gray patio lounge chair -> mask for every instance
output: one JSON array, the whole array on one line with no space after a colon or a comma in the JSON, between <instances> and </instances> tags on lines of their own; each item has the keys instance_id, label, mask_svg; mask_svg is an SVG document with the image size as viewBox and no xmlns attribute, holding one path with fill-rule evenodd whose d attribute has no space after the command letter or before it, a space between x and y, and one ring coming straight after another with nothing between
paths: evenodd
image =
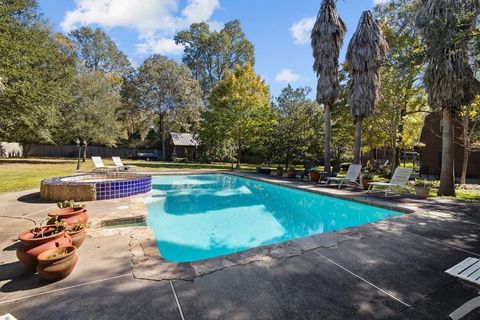
<instances>
[{"instance_id":1,"label":"gray patio lounge chair","mask_svg":"<svg viewBox=\"0 0 480 320\"><path fill-rule=\"evenodd\" d=\"M93 171L93 172L98 171L104 171L109 172L110 170L114 170L118 172L118 168L115 166L108 166L104 165L104 164L101 157L97 156L92 156L91 158L93 162L95 167Z\"/></svg>"},{"instance_id":2,"label":"gray patio lounge chair","mask_svg":"<svg viewBox=\"0 0 480 320\"><path fill-rule=\"evenodd\" d=\"M392 187L401 187L399 188L405 187L405 186L409 180L412 173L413 168L409 168L397 167L390 181L391 182L372 182L368 184L368 193L372 190L374 186L379 186L384 187L386 188L385 193L385 195L388 195L388 193Z\"/></svg>"},{"instance_id":3,"label":"gray patio lounge chair","mask_svg":"<svg viewBox=\"0 0 480 320\"><path fill-rule=\"evenodd\" d=\"M114 163L115 167L123 171L129 171L134 168L136 168L136 166L132 165L124 165L120 157L112 157L112 159Z\"/></svg>"},{"instance_id":4,"label":"gray patio lounge chair","mask_svg":"<svg viewBox=\"0 0 480 320\"><path fill-rule=\"evenodd\" d=\"M358 185L360 184L357 181L360 175L361 169L362 169L362 165L358 164L350 164L345 176L346 177L329 177L326 182L327 186L330 182L334 181L335 182L339 182L338 188L341 188L344 183L352 183Z\"/></svg>"},{"instance_id":5,"label":"gray patio lounge chair","mask_svg":"<svg viewBox=\"0 0 480 320\"><path fill-rule=\"evenodd\" d=\"M469 257L464 260L456 265L445 271L447 273L453 276L472 283L475 284L480 285L480 260L476 258ZM449 315L451 319L458 320L460 319L475 309L480 307L480 296L478 296L468 301L454 311Z\"/></svg>"}]
</instances>

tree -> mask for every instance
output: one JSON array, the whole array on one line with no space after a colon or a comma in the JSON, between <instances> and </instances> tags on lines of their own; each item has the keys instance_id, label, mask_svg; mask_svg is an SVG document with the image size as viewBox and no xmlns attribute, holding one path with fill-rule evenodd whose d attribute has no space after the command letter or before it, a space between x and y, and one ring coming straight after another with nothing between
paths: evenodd
<instances>
[{"instance_id":1,"label":"tree","mask_svg":"<svg viewBox=\"0 0 480 320\"><path fill-rule=\"evenodd\" d=\"M417 22L426 47L427 61L427 66L424 77L425 88L428 94L428 102L431 108L437 110L442 110L442 154L440 183L438 195L449 196L455 196L454 147L454 120L456 111L462 106L469 105L480 90L480 83L475 77L468 60L468 51L469 43L475 40L475 26L476 18L479 12L479 4L477 0L444 1L436 0L421 0Z\"/></svg>"},{"instance_id":2,"label":"tree","mask_svg":"<svg viewBox=\"0 0 480 320\"><path fill-rule=\"evenodd\" d=\"M339 86L339 64L338 59L346 30L346 26L337 13L334 0L324 0L322 4L312 31L311 38L314 60L313 68L317 75L318 79L316 100L319 104L323 104L325 115L324 134L325 132L324 163L324 170L329 174L331 170L331 110L338 96Z\"/></svg>"},{"instance_id":3,"label":"tree","mask_svg":"<svg viewBox=\"0 0 480 320\"><path fill-rule=\"evenodd\" d=\"M351 82L349 100L349 104L351 112L355 118L355 137L354 158L353 163L359 164L361 160L361 136L362 122L363 118L373 115L374 107L379 95L380 79L380 68L385 59L388 49L388 45L385 40L381 30L370 11L363 11L359 24L349 44L346 58L348 62L348 69L351 75Z\"/></svg>"},{"instance_id":4,"label":"tree","mask_svg":"<svg viewBox=\"0 0 480 320\"><path fill-rule=\"evenodd\" d=\"M203 97L207 98L218 82L224 78L228 71L233 71L236 65L245 66L248 64L254 64L254 48L251 42L246 38L244 33L238 20L233 20L226 23L220 31L211 31L207 23L195 23L190 26L189 30L179 32L174 38L177 45L181 45L185 47L182 62L192 70L193 77L199 81L202 89Z\"/></svg>"},{"instance_id":5,"label":"tree","mask_svg":"<svg viewBox=\"0 0 480 320\"><path fill-rule=\"evenodd\" d=\"M353 144L351 138L354 134L353 126L351 124L351 115L349 111L348 101L349 93L349 89L351 82L345 64L342 64L340 71L340 87L339 96L332 111L332 158L335 165L334 171L339 172L340 170L341 161L346 161L351 158L348 151L353 149Z\"/></svg>"},{"instance_id":6,"label":"tree","mask_svg":"<svg viewBox=\"0 0 480 320\"><path fill-rule=\"evenodd\" d=\"M414 17L416 13L415 6L410 0L402 0L376 5L375 10L375 16L381 20L380 26L389 47L389 51L380 73L382 81L378 103L368 123L364 123L363 129L366 145L377 148L387 148L389 152L389 160L392 173L399 164L400 149L413 149L418 143L425 113L429 111L423 85L419 80L424 69L424 49L419 37L415 30L415 24Z\"/></svg>"},{"instance_id":7,"label":"tree","mask_svg":"<svg viewBox=\"0 0 480 320\"><path fill-rule=\"evenodd\" d=\"M130 71L131 67L130 63L127 57L123 52L119 50L115 43L104 31L99 28L94 30L89 27L82 27L69 33L70 38L74 41L77 46L79 56L83 66L88 70L93 71L100 71L108 73L113 72L123 74Z\"/></svg>"},{"instance_id":8,"label":"tree","mask_svg":"<svg viewBox=\"0 0 480 320\"><path fill-rule=\"evenodd\" d=\"M265 83L254 71L253 67L248 63L245 67L237 66L234 71L228 72L224 79L220 81L218 86L213 90L209 99L209 106L203 117L202 128L200 132L200 140L210 145L225 144L233 144L235 151L237 167L240 166L242 151L248 148L254 147L263 131L271 127L272 121L272 110L269 100L269 88Z\"/></svg>"},{"instance_id":9,"label":"tree","mask_svg":"<svg viewBox=\"0 0 480 320\"><path fill-rule=\"evenodd\" d=\"M276 123L273 130L273 146L276 150L275 154L285 164L285 168L288 169L290 163L295 163L299 161L308 162L308 153L319 149L319 144L319 130L316 124L321 108L316 102L310 101L307 97L311 89L307 87L294 89L289 84L277 98L274 108Z\"/></svg>"},{"instance_id":10,"label":"tree","mask_svg":"<svg viewBox=\"0 0 480 320\"><path fill-rule=\"evenodd\" d=\"M162 55L154 55L149 58L140 66L137 79L137 87L139 91L139 105L148 112L150 112L158 117L158 130L161 139L162 157L165 161L165 137L167 130L176 120L183 119L181 130L186 131L193 131L195 125L199 123L199 118L202 107L201 96L201 90L198 81L192 78L191 71L185 66L177 64L176 62Z\"/></svg>"},{"instance_id":11,"label":"tree","mask_svg":"<svg viewBox=\"0 0 480 320\"><path fill-rule=\"evenodd\" d=\"M53 132L58 123L60 106L69 101L69 87L74 74L75 56L65 54L61 36L55 35L51 30L48 24L40 15L36 1L31 0L0 1L0 71L4 84L4 90L0 98L0 138L9 141L16 141L24 144L24 156L28 155L28 144L32 143L53 142Z\"/></svg>"},{"instance_id":12,"label":"tree","mask_svg":"<svg viewBox=\"0 0 480 320\"><path fill-rule=\"evenodd\" d=\"M59 131L59 142L71 142L78 138L86 143L84 147L83 157L84 161L87 155L87 146L92 143L110 146L115 146L118 140L121 136L121 126L119 121L117 112L121 105L120 96L116 84L117 79L108 74L105 74L99 71L93 71L89 72L83 72L78 74L72 87L73 100L62 108L62 116L61 121L62 125Z\"/></svg>"},{"instance_id":13,"label":"tree","mask_svg":"<svg viewBox=\"0 0 480 320\"><path fill-rule=\"evenodd\" d=\"M462 166L461 179L460 184L465 184L467 172L470 153L474 150L480 149L480 96L477 96L475 100L472 103L462 107L459 113L459 117L457 117L457 121L459 122L462 129L462 133L458 140L458 142L463 149L463 161Z\"/></svg>"}]
</instances>

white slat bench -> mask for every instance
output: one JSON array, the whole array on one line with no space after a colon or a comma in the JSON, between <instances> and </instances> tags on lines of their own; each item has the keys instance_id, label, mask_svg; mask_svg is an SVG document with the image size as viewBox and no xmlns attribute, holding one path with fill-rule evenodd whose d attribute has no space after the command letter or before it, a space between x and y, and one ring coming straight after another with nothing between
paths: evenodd
<instances>
[{"instance_id":1,"label":"white slat bench","mask_svg":"<svg viewBox=\"0 0 480 320\"><path fill-rule=\"evenodd\" d=\"M458 278L468 281L472 283L480 285L480 259L469 257L461 262L445 271L446 273ZM451 319L458 320L480 306L480 296L479 296L468 301L453 312L449 315Z\"/></svg>"}]
</instances>

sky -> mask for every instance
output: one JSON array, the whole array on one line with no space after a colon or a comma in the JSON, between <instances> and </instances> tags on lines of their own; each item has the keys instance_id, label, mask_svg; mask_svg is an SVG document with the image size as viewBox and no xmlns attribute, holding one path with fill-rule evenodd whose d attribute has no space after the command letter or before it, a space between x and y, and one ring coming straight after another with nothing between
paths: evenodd
<instances>
[{"instance_id":1,"label":"sky","mask_svg":"<svg viewBox=\"0 0 480 320\"><path fill-rule=\"evenodd\" d=\"M186 29L193 22L207 21L212 29L219 30L225 22L235 19L239 19L246 36L255 46L255 70L269 84L272 96L277 96L288 83L295 87L303 86L316 87L316 77L312 69L313 60L309 37L316 16L320 7L321 0L137 0L39 0L41 11L57 31L66 33L81 26L100 27L113 39L121 50L125 52L134 66L138 66L150 55L156 53L163 54L179 62L181 61L182 48L174 44L173 37L178 31ZM348 43L357 26L361 13L365 10L371 10L375 4L386 0L338 0L337 9L348 29L341 55L343 61ZM315 90L312 90L312 98Z\"/></svg>"}]
</instances>

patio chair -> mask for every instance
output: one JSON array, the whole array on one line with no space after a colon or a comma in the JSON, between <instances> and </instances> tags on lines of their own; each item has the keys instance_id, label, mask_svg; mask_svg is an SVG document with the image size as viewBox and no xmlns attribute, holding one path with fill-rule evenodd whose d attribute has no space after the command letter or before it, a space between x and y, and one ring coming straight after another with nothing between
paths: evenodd
<instances>
[{"instance_id":1,"label":"patio chair","mask_svg":"<svg viewBox=\"0 0 480 320\"><path fill-rule=\"evenodd\" d=\"M388 194L392 187L397 187L401 188L405 187L405 186L409 180L413 170L413 168L411 168L397 167L390 181L388 182L370 182L368 185L368 192L372 191L373 187L375 186L386 187L385 194L385 195L389 195Z\"/></svg>"},{"instance_id":2,"label":"patio chair","mask_svg":"<svg viewBox=\"0 0 480 320\"><path fill-rule=\"evenodd\" d=\"M341 188L344 183L352 183L358 185L360 184L357 181L359 177L362 167L362 165L358 164L350 164L346 173L345 177L331 177L327 178L326 184L328 185L331 181L338 182L339 182L339 184L338 188Z\"/></svg>"},{"instance_id":3,"label":"patio chair","mask_svg":"<svg viewBox=\"0 0 480 320\"><path fill-rule=\"evenodd\" d=\"M302 182L305 177L307 179L305 180L310 180L310 179L309 175L312 168L310 166L306 166L305 168L304 166L304 169L302 173L300 173L300 179Z\"/></svg>"},{"instance_id":4,"label":"patio chair","mask_svg":"<svg viewBox=\"0 0 480 320\"><path fill-rule=\"evenodd\" d=\"M95 167L93 171L93 172L98 171L105 171L109 172L110 170L114 170L118 172L118 168L115 166L108 166L104 165L104 164L101 157L97 156L92 156L91 158L93 162Z\"/></svg>"},{"instance_id":5,"label":"patio chair","mask_svg":"<svg viewBox=\"0 0 480 320\"><path fill-rule=\"evenodd\" d=\"M480 285L480 260L476 258L469 257L444 272L446 273L463 280L470 282L474 284ZM480 307L480 296L478 296L468 301L454 311L449 315L451 319L458 320L460 319L475 309Z\"/></svg>"},{"instance_id":6,"label":"patio chair","mask_svg":"<svg viewBox=\"0 0 480 320\"><path fill-rule=\"evenodd\" d=\"M136 168L136 166L132 165L124 165L120 157L112 157L113 163L114 161L114 166L118 168L117 169L124 171L129 171L134 168Z\"/></svg>"}]
</instances>

